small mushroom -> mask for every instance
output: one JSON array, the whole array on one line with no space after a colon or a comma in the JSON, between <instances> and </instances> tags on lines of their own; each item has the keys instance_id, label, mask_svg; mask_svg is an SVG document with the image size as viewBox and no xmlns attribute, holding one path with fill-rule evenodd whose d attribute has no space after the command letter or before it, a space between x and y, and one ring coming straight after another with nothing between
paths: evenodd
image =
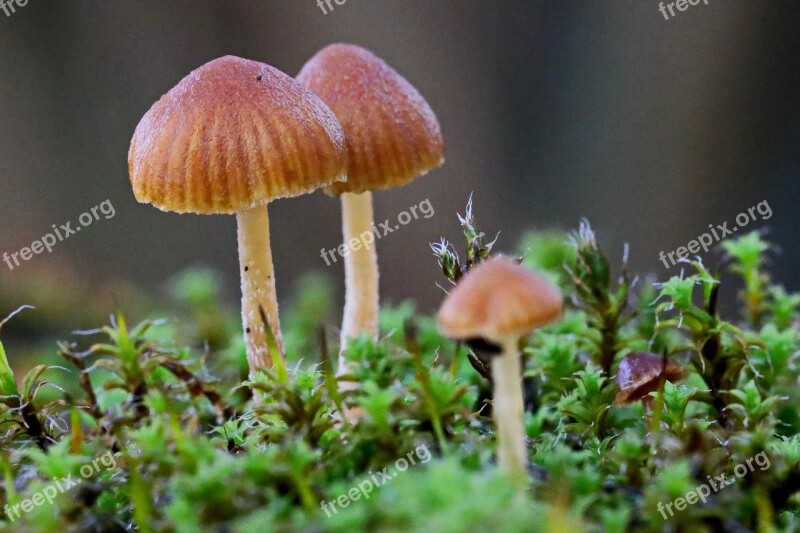
<instances>
[{"instance_id":1,"label":"small mushroom","mask_svg":"<svg viewBox=\"0 0 800 533\"><path fill-rule=\"evenodd\" d=\"M656 354L645 352L632 352L621 360L616 380L621 391L615 396L615 404L619 405L630 404L640 400L648 408L652 400L650 393L658 390L662 378L673 383L684 379L687 375L686 371L674 362Z\"/></svg>"},{"instance_id":2,"label":"small mushroom","mask_svg":"<svg viewBox=\"0 0 800 533\"><path fill-rule=\"evenodd\" d=\"M271 250L267 204L274 199L298 196L345 179L346 158L343 132L332 111L317 97L286 74L266 64L227 55L207 63L187 76L150 108L135 129L129 153L129 171L134 194L139 202L152 204L163 211L204 214L235 214L237 218L240 270L242 284L242 319L251 373L261 366L271 367L273 363L261 314L262 309L279 350L283 354Z\"/></svg>"},{"instance_id":3,"label":"small mushroom","mask_svg":"<svg viewBox=\"0 0 800 533\"><path fill-rule=\"evenodd\" d=\"M444 148L439 123L427 102L412 85L373 53L355 45L335 44L323 49L307 62L296 79L311 89L334 111L345 132L348 157L347 181L330 185L325 192L340 197L342 205L344 245L349 247L349 253L345 255L346 291L344 314L341 332L341 351L345 350L348 340L364 334L377 339L379 300L377 255L373 238L366 239L373 231L373 208L371 191L399 187L441 165L444 159ZM339 374L346 372L346 363L340 354Z\"/></svg>"},{"instance_id":4,"label":"small mushroom","mask_svg":"<svg viewBox=\"0 0 800 533\"><path fill-rule=\"evenodd\" d=\"M493 396L493 412L497 428L499 465L520 485L525 483L527 462L525 446L524 414L521 363L519 344L521 339L535 329L554 321L562 314L563 298L559 290L544 277L523 267L511 259L499 257L481 263L470 270L449 294L441 306L437 318L439 329L444 335L457 340L470 340L478 338L499 345L502 349L499 355L494 356L492 364Z\"/></svg>"}]
</instances>

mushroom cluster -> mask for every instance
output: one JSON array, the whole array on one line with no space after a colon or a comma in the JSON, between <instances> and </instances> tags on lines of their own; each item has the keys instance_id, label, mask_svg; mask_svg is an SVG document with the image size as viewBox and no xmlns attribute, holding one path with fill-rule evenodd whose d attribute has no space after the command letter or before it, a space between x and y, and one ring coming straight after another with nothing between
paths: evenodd
<instances>
[{"instance_id":1,"label":"mushroom cluster","mask_svg":"<svg viewBox=\"0 0 800 533\"><path fill-rule=\"evenodd\" d=\"M324 187L329 194L341 196L345 244L373 231L372 190L399 187L443 163L443 146L439 125L432 110L415 88L378 57L361 47L340 44L328 46L312 58L295 79L269 65L232 56L215 59L192 72L152 106L139 123L132 138L128 163L131 182L136 199L168 212L237 215L244 337L251 374L259 368L283 363L284 352L278 313L267 204L276 199L302 195ZM356 246L345 258L346 300L341 337L342 353L349 339L364 335L378 339L378 272L375 246ZM346 369L345 361L340 358L340 373Z\"/></svg>"},{"instance_id":2,"label":"mushroom cluster","mask_svg":"<svg viewBox=\"0 0 800 533\"><path fill-rule=\"evenodd\" d=\"M524 413L521 361L519 344L522 338L538 328L554 321L562 314L563 297L559 290L544 277L523 267L513 260L497 256L474 267L463 277L443 302L438 313L437 320L440 331L449 338L465 341L477 340L500 346L499 355L494 356L491 370L493 385L493 414L497 428L498 462L518 486L524 485L527 473L527 457L525 444Z\"/></svg>"}]
</instances>

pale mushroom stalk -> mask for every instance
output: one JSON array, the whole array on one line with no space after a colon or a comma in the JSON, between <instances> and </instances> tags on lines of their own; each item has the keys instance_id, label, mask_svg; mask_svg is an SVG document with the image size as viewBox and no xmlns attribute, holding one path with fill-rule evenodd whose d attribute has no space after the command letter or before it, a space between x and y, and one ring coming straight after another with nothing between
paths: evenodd
<instances>
[{"instance_id":1,"label":"pale mushroom stalk","mask_svg":"<svg viewBox=\"0 0 800 533\"><path fill-rule=\"evenodd\" d=\"M494 388L493 403L493 415L497 424L498 446L498 461L501 467L512 477L514 481L524 486L526 477L527 462L525 444L524 410L520 355L517 338L508 338L502 344L503 352L492 360L492 375Z\"/></svg>"},{"instance_id":2,"label":"pale mushroom stalk","mask_svg":"<svg viewBox=\"0 0 800 533\"><path fill-rule=\"evenodd\" d=\"M374 237L367 242L364 236L373 232L373 214L372 193L368 191L361 193L341 193L344 244L349 250L344 259L346 295L343 321L341 333L341 349L343 353L349 339L365 335L377 340L378 334L379 287L379 276ZM340 355L339 365L340 373L346 369L344 357Z\"/></svg>"},{"instance_id":3,"label":"pale mushroom stalk","mask_svg":"<svg viewBox=\"0 0 800 533\"><path fill-rule=\"evenodd\" d=\"M280 328L274 270L270 242L268 208L266 204L254 208L237 213L238 240L242 298L242 316L248 361L251 370L262 367L272 368L273 363L265 328L258 308L263 309L281 355L285 352Z\"/></svg>"}]
</instances>

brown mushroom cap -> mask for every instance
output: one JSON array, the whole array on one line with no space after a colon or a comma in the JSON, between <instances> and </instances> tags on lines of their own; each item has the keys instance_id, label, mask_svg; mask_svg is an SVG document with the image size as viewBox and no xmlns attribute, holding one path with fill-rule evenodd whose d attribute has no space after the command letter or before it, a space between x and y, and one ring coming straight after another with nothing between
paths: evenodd
<instances>
[{"instance_id":1,"label":"brown mushroom cap","mask_svg":"<svg viewBox=\"0 0 800 533\"><path fill-rule=\"evenodd\" d=\"M231 56L226 56L209 62L188 75L151 107L136 127L129 153L129 171L134 193L139 202L152 204L162 210L206 214L229 214L261 205L278 198L297 196L346 178L346 156L343 132L332 111L317 97L286 74L266 64Z\"/></svg>"},{"instance_id":2,"label":"brown mushroom cap","mask_svg":"<svg viewBox=\"0 0 800 533\"><path fill-rule=\"evenodd\" d=\"M345 132L349 159L347 182L332 184L326 190L329 194L338 195L345 192L360 193L367 191L399 187L443 163L444 159L444 146L439 124L435 115L426 101L414 87L381 59L369 51L355 45L335 44L324 48L308 61L296 79L311 89L334 111Z\"/></svg>"},{"instance_id":3,"label":"brown mushroom cap","mask_svg":"<svg viewBox=\"0 0 800 533\"><path fill-rule=\"evenodd\" d=\"M563 297L557 287L544 277L521 266L511 259L499 257L484 262L472 268L449 294L440 308L437 318L439 329L445 335L454 339L484 338L492 342L500 342L511 337L519 337L558 318L562 312Z\"/></svg>"},{"instance_id":4,"label":"brown mushroom cap","mask_svg":"<svg viewBox=\"0 0 800 533\"><path fill-rule=\"evenodd\" d=\"M658 388L660 377L663 369L665 379L671 382L676 382L686 377L685 370L672 361L667 360L665 369L662 356L645 352L632 352L621 361L617 376L617 382L621 390L615 397L615 404L628 404L645 398Z\"/></svg>"}]
</instances>

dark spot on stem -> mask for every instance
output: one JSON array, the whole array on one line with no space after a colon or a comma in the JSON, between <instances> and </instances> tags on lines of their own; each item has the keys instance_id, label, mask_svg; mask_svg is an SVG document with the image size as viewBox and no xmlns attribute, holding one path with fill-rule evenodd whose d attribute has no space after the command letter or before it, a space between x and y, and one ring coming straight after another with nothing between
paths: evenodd
<instances>
[{"instance_id":1,"label":"dark spot on stem","mask_svg":"<svg viewBox=\"0 0 800 533\"><path fill-rule=\"evenodd\" d=\"M246 333L248 333L248 335L251 331L251 328L247 327L249 328L246 328Z\"/></svg>"},{"instance_id":2,"label":"dark spot on stem","mask_svg":"<svg viewBox=\"0 0 800 533\"><path fill-rule=\"evenodd\" d=\"M246 273L249 269L249 267L247 266L246 267L245 265L244 270Z\"/></svg>"}]
</instances>

